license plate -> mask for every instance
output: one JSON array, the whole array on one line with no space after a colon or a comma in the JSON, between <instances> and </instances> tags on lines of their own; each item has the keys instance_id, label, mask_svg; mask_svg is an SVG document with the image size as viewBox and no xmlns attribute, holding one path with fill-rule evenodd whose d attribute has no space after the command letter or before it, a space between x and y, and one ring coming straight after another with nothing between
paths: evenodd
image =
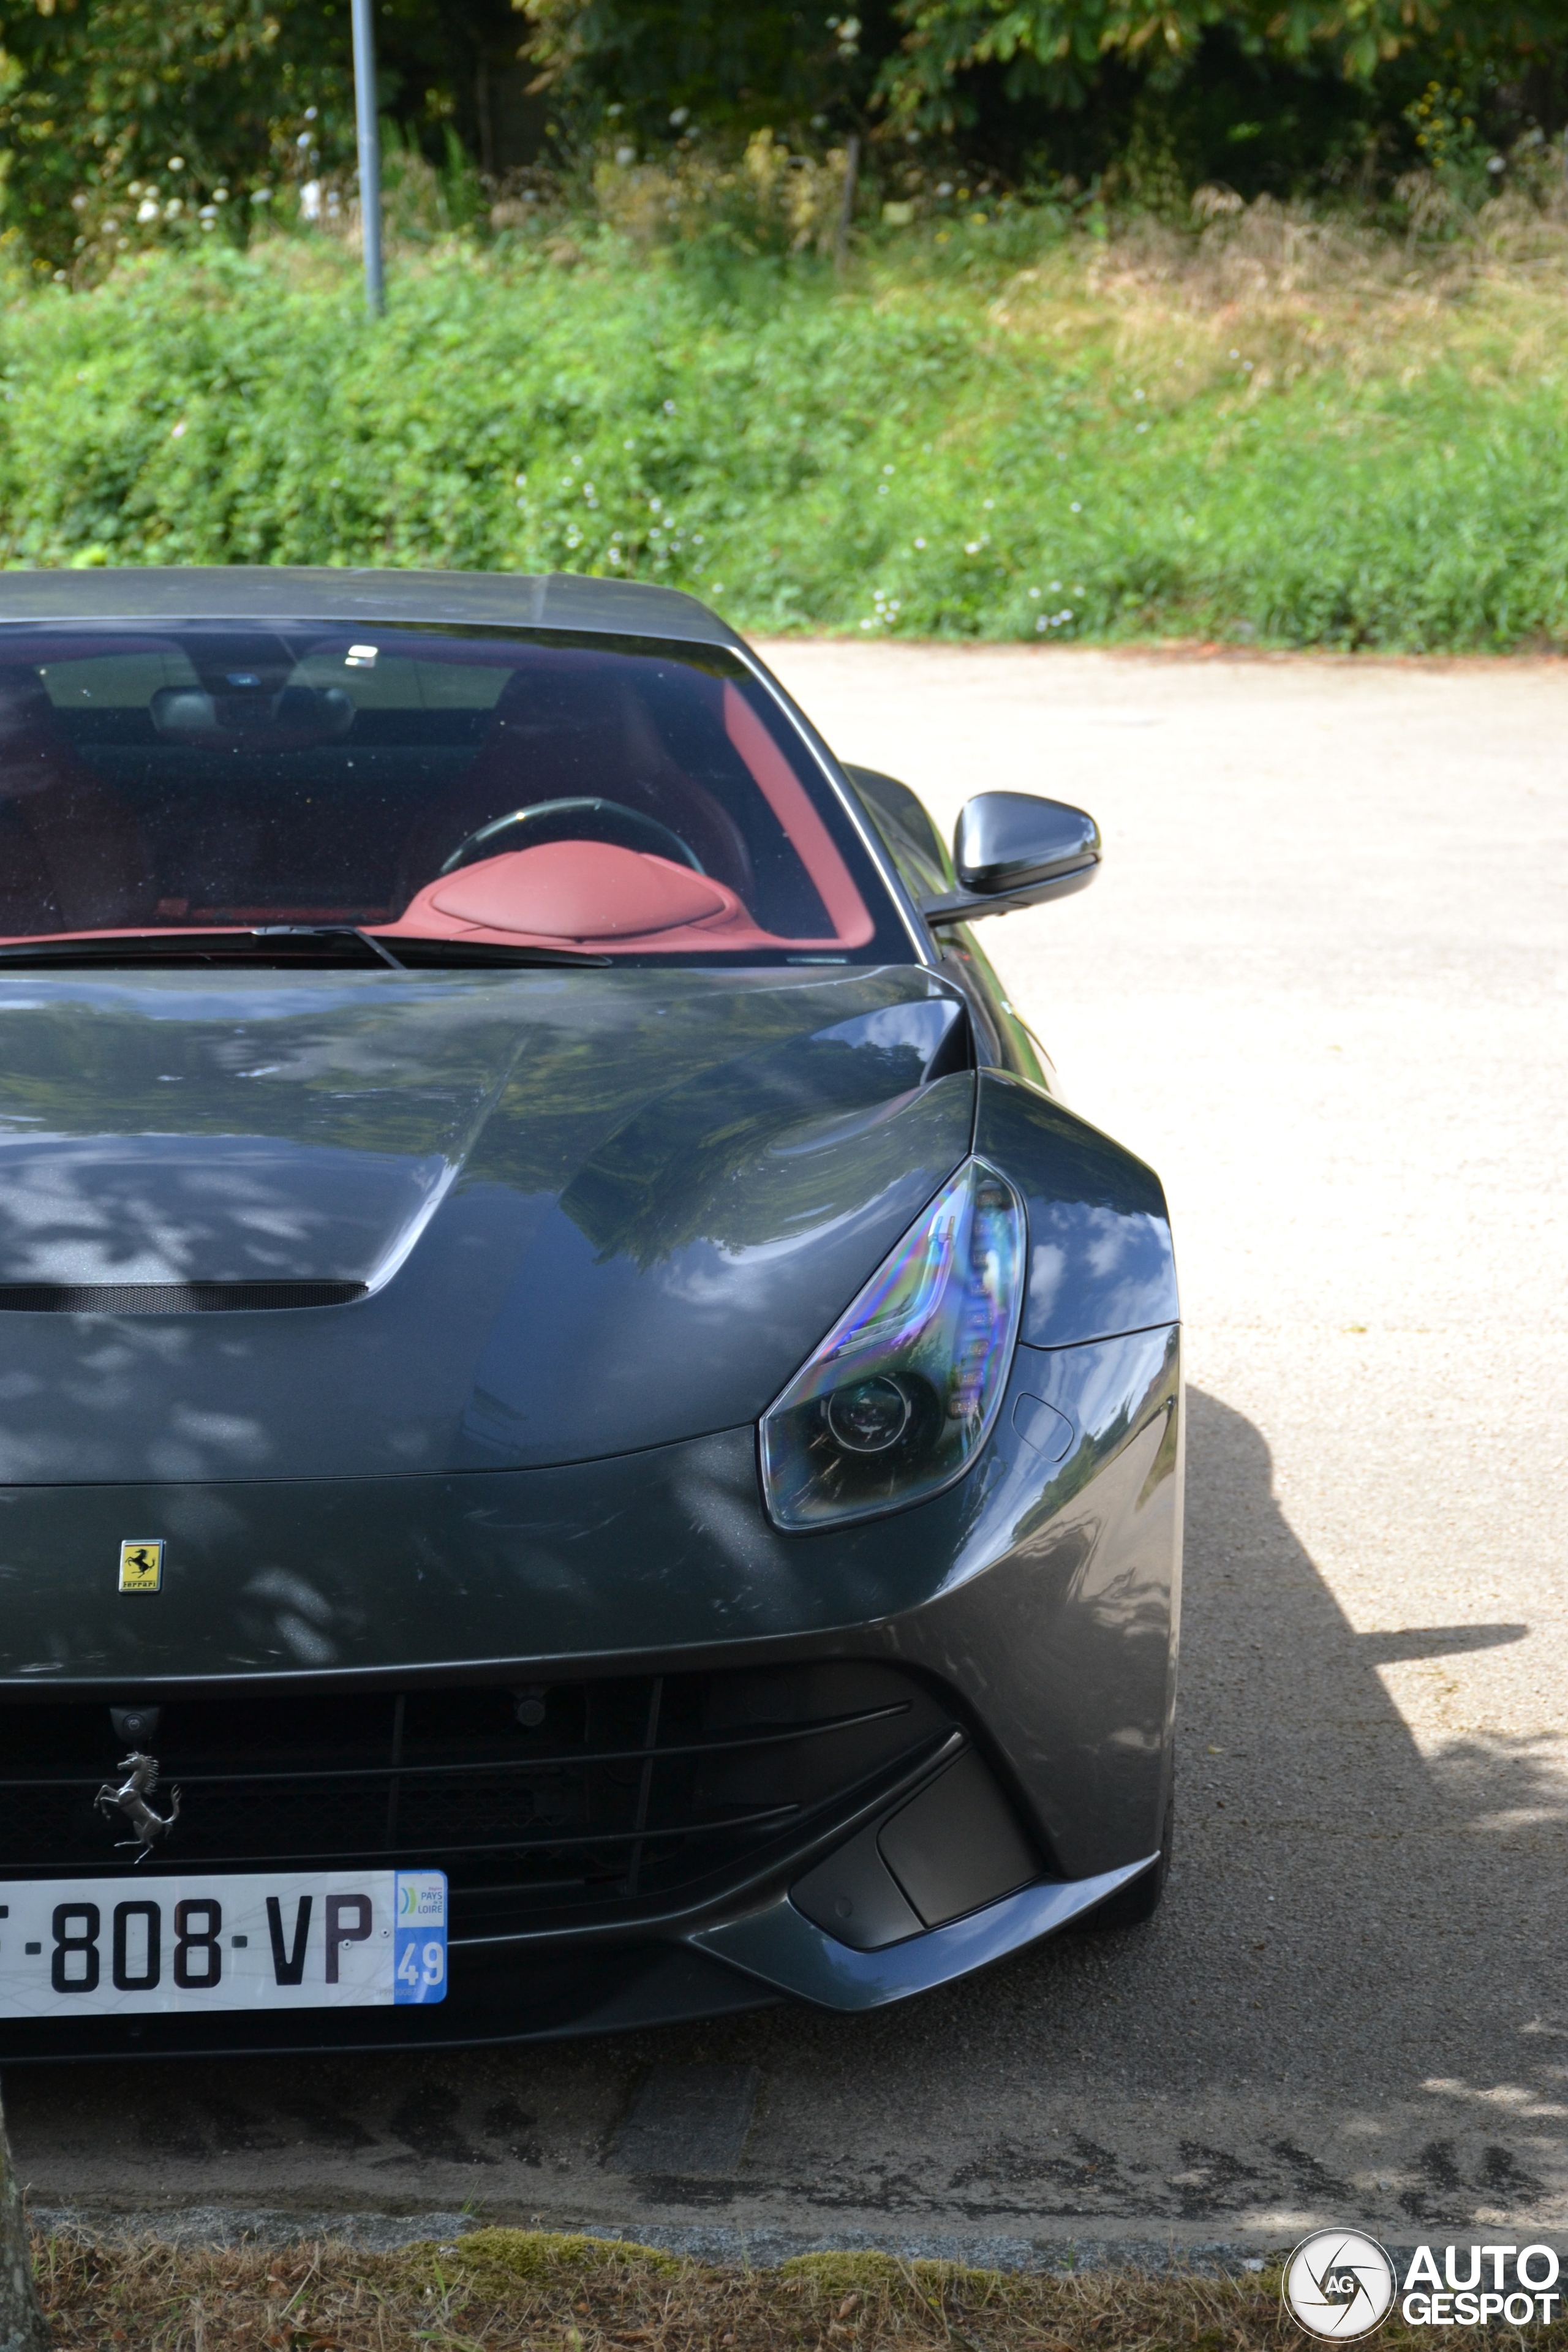
<instances>
[{"instance_id":1,"label":"license plate","mask_svg":"<svg viewBox=\"0 0 1568 2352\"><path fill-rule=\"evenodd\" d=\"M439 1871L163 1875L139 1885L123 1878L0 1883L0 2015L34 2018L418 2004L441 2001L447 1990L447 1880Z\"/></svg>"}]
</instances>

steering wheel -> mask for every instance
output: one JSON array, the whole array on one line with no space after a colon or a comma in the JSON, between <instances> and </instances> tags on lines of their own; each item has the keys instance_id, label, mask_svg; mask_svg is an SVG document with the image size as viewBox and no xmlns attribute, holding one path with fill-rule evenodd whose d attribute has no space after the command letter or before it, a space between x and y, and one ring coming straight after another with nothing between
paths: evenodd
<instances>
[{"instance_id":1,"label":"steering wheel","mask_svg":"<svg viewBox=\"0 0 1568 2352\"><path fill-rule=\"evenodd\" d=\"M688 844L668 826L637 810L610 799L588 796L562 798L518 809L496 818L468 835L447 858L438 871L445 877L479 854L489 854L491 842L505 832L565 815L609 820L643 835L645 847L650 835L662 855L670 856L700 875L706 871Z\"/></svg>"}]
</instances>

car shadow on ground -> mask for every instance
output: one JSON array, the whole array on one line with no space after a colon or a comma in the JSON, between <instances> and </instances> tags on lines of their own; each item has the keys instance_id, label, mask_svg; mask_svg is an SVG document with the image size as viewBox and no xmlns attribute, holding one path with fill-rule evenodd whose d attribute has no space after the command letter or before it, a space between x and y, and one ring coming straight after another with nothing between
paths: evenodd
<instances>
[{"instance_id":1,"label":"car shadow on ground","mask_svg":"<svg viewBox=\"0 0 1568 2352\"><path fill-rule=\"evenodd\" d=\"M5 2087L20 2165L41 2198L395 2206L425 2200L528 2215L763 2215L816 2231L897 2215L905 2225L1059 2235L1138 2222L1280 2229L1279 2217L1365 2218L1409 2234L1568 2216L1568 2004L1559 1968L1567 1795L1552 1743L1468 1734L1417 1747L1378 1669L1529 1639L1521 1622L1354 1629L1276 1503L1268 1444L1252 1422L1217 1398L1192 1389L1177 1852L1165 1907L1147 1928L1066 1936L984 1977L871 2017L845 2019L790 2007L614 2041L428 2056L14 2069ZM727 2171L676 2179L638 2177L616 2153L627 2105L658 2066L719 2067L756 2103L744 2156Z\"/></svg>"}]
</instances>

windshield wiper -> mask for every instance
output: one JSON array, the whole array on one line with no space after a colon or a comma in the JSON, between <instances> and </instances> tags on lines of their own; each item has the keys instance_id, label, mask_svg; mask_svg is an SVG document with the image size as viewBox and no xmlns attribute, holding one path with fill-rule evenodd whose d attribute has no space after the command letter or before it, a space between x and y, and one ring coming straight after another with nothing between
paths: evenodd
<instances>
[{"instance_id":1,"label":"windshield wiper","mask_svg":"<svg viewBox=\"0 0 1568 2352\"><path fill-rule=\"evenodd\" d=\"M267 929L228 928L209 931L148 931L120 935L40 939L0 946L0 968L43 965L179 965L244 961L270 964L308 961L309 940L354 940L376 959L401 970L396 959L368 936L349 926L270 926L279 946L268 952ZM289 957L280 942L296 939L306 953Z\"/></svg>"},{"instance_id":2,"label":"windshield wiper","mask_svg":"<svg viewBox=\"0 0 1568 2352\"><path fill-rule=\"evenodd\" d=\"M398 937L396 952L370 931L348 924L281 924L225 928L209 931L153 930L113 936L47 938L0 945L0 968L98 965L164 966L247 961L267 965L310 964L309 943L319 940L324 950L339 941L354 941L381 964L404 973L429 968L605 967L614 960L605 954L426 936ZM299 951L290 955L284 942L295 943Z\"/></svg>"},{"instance_id":3,"label":"windshield wiper","mask_svg":"<svg viewBox=\"0 0 1568 2352\"><path fill-rule=\"evenodd\" d=\"M362 928L348 924L315 923L287 923L251 927L249 936L258 939L351 937L362 942L375 956L394 970L405 971L408 968L375 937Z\"/></svg>"},{"instance_id":4,"label":"windshield wiper","mask_svg":"<svg viewBox=\"0 0 1568 2352\"><path fill-rule=\"evenodd\" d=\"M542 947L522 942L512 944L430 935L397 934L395 945L398 958L405 971L427 966L493 965L605 968L617 961L607 953Z\"/></svg>"}]
</instances>

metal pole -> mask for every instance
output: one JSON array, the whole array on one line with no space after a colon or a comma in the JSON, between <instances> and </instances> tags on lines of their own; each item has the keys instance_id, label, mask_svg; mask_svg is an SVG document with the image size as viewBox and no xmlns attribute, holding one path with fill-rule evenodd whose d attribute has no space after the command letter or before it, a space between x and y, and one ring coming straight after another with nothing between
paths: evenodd
<instances>
[{"instance_id":1,"label":"metal pole","mask_svg":"<svg viewBox=\"0 0 1568 2352\"><path fill-rule=\"evenodd\" d=\"M848 251L848 240L855 214L860 147L860 138L858 131L851 131L846 142L844 173L841 188L839 214L836 227L834 250L835 267L841 271L846 268Z\"/></svg>"},{"instance_id":2,"label":"metal pole","mask_svg":"<svg viewBox=\"0 0 1568 2352\"><path fill-rule=\"evenodd\" d=\"M355 88L362 247L367 306L373 317L382 315L384 306L382 247L381 181L374 27L371 0L352 0L353 45Z\"/></svg>"}]
</instances>

